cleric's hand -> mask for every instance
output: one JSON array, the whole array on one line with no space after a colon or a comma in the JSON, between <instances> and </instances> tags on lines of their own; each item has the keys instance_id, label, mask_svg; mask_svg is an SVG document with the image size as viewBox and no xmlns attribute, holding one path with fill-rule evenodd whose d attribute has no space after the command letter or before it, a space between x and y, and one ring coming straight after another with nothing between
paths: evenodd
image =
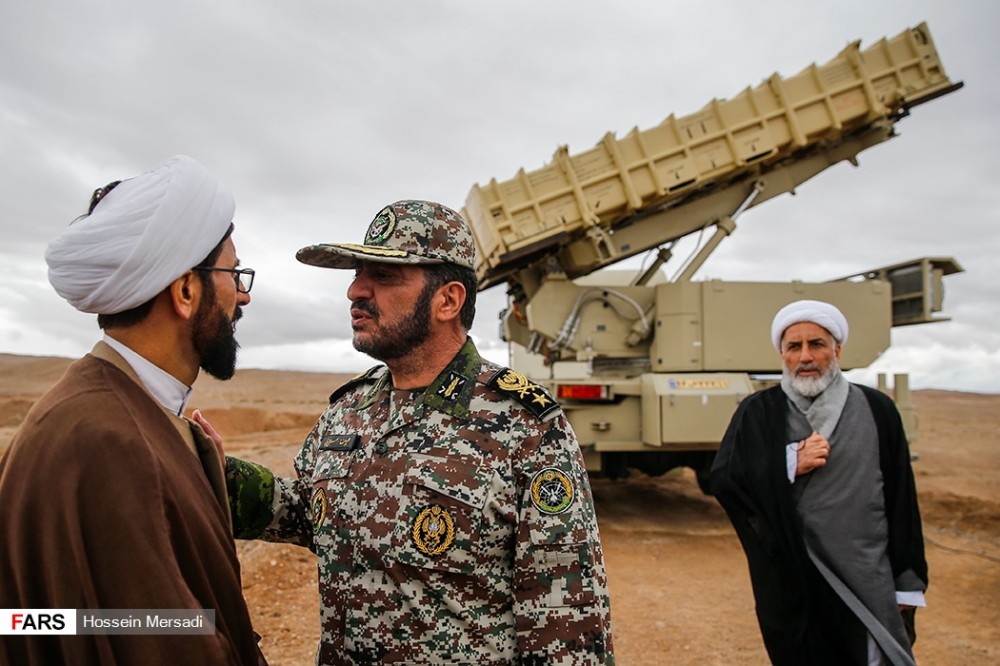
<instances>
[{"instance_id":1,"label":"cleric's hand","mask_svg":"<svg viewBox=\"0 0 1000 666\"><path fill-rule=\"evenodd\" d=\"M797 461L796 476L806 474L826 464L830 449L829 442L821 435L814 431L809 437L801 441L797 449Z\"/></svg>"}]
</instances>

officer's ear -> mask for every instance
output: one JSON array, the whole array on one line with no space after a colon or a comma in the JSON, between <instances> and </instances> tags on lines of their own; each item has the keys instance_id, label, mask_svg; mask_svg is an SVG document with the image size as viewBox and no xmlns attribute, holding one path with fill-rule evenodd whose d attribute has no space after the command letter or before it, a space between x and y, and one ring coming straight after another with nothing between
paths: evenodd
<instances>
[{"instance_id":1,"label":"officer's ear","mask_svg":"<svg viewBox=\"0 0 1000 666\"><path fill-rule=\"evenodd\" d=\"M441 286L437 291L433 299L434 308L433 316L439 320L444 321L450 321L459 318L466 298L466 290L464 285L460 282L456 281L452 281Z\"/></svg>"}]
</instances>

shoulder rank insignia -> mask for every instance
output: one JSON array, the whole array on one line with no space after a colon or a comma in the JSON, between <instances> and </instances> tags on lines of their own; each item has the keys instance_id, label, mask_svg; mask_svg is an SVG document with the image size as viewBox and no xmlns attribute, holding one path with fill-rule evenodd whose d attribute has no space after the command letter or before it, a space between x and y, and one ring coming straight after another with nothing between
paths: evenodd
<instances>
[{"instance_id":1,"label":"shoulder rank insignia","mask_svg":"<svg viewBox=\"0 0 1000 666\"><path fill-rule=\"evenodd\" d=\"M432 504L421 510L414 522L411 533L413 542L419 551L429 556L436 556L446 551L454 543L455 531L453 518L446 509L436 504Z\"/></svg>"},{"instance_id":2,"label":"shoulder rank insignia","mask_svg":"<svg viewBox=\"0 0 1000 666\"><path fill-rule=\"evenodd\" d=\"M358 385L366 382L372 380L379 371L385 368L382 364L371 368L361 373L350 379L336 389L329 397L329 403L333 403L346 393L350 389Z\"/></svg>"},{"instance_id":3,"label":"shoulder rank insignia","mask_svg":"<svg viewBox=\"0 0 1000 666\"><path fill-rule=\"evenodd\" d=\"M575 497L575 493L573 483L567 474L556 468L551 467L543 469L534 475L530 487L531 501L538 510L546 514L559 514L565 512L571 505Z\"/></svg>"},{"instance_id":4,"label":"shoulder rank insignia","mask_svg":"<svg viewBox=\"0 0 1000 666\"><path fill-rule=\"evenodd\" d=\"M488 384L492 388L508 395L516 400L529 411L542 420L558 409L559 405L543 387L530 381L522 374L510 369L502 369L493 376Z\"/></svg>"}]
</instances>

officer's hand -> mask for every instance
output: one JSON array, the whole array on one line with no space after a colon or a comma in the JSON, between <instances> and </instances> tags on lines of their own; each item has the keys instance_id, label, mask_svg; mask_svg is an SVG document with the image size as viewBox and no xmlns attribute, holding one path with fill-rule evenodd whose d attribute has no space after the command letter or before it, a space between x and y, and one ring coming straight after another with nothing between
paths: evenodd
<instances>
[{"instance_id":1,"label":"officer's hand","mask_svg":"<svg viewBox=\"0 0 1000 666\"><path fill-rule=\"evenodd\" d=\"M815 431L806 439L802 440L799 444L797 451L797 463L796 476L806 474L826 464L829 454L830 446L827 440L821 435Z\"/></svg>"},{"instance_id":2,"label":"officer's hand","mask_svg":"<svg viewBox=\"0 0 1000 666\"><path fill-rule=\"evenodd\" d=\"M223 468L226 466L225 455L222 437L221 436L199 410L195 409L192 414L192 420L200 426L211 439L216 446Z\"/></svg>"}]
</instances>

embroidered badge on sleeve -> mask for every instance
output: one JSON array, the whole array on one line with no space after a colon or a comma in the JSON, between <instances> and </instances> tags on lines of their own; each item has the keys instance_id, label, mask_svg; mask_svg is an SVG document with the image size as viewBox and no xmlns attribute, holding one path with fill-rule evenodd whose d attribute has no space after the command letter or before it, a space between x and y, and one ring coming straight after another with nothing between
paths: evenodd
<instances>
[{"instance_id":1,"label":"embroidered badge on sleeve","mask_svg":"<svg viewBox=\"0 0 1000 666\"><path fill-rule=\"evenodd\" d=\"M311 502L311 522L314 533L318 531L325 517L327 501L325 492L322 488L318 488L313 494Z\"/></svg>"},{"instance_id":2,"label":"embroidered badge on sleeve","mask_svg":"<svg viewBox=\"0 0 1000 666\"><path fill-rule=\"evenodd\" d=\"M568 475L556 468L545 468L534 475L530 487L531 500L534 506L544 514L561 514L571 506L575 497L574 485Z\"/></svg>"}]
</instances>

